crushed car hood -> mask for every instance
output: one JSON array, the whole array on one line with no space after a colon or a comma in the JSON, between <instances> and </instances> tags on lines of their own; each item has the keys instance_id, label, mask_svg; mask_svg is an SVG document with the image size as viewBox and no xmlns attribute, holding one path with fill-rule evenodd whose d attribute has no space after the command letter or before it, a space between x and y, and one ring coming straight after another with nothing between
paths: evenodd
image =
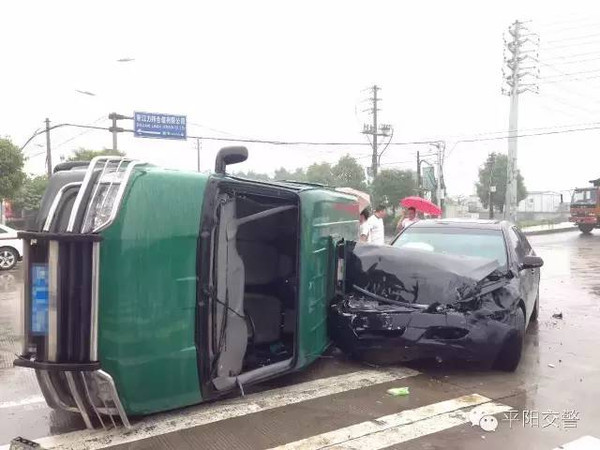
<instances>
[{"instance_id":1,"label":"crushed car hood","mask_svg":"<svg viewBox=\"0 0 600 450\"><path fill-rule=\"evenodd\" d=\"M463 300L478 293L481 288L482 281L499 268L499 263L495 260L481 258L440 254L425 251L387 246L358 244L353 247L349 246L346 280L349 286L354 286L384 298L411 304L430 305L435 303L448 304Z\"/></svg>"}]
</instances>

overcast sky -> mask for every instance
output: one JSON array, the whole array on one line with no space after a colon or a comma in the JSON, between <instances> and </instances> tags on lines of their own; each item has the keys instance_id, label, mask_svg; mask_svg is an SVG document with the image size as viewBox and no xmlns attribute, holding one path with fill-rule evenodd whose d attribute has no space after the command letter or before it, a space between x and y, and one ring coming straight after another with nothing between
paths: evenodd
<instances>
[{"instance_id":1,"label":"overcast sky","mask_svg":"<svg viewBox=\"0 0 600 450\"><path fill-rule=\"evenodd\" d=\"M530 20L529 29L541 35L540 94L522 94L519 127L524 130L555 131L559 126L600 122L600 43L600 7L597 2L561 1L306 1L221 1L217 2L155 1L53 1L2 2L1 11L0 132L21 146L48 116L53 123L69 122L109 126L108 113L132 114L136 110L188 115L188 135L291 140L363 142L362 123L371 119L361 111L368 106L364 89L376 83L382 87L381 120L395 127L394 143L439 138L447 141L446 181L449 195L471 194L478 167L491 151L506 152L506 140L456 143L462 137L490 137L489 132L501 132L508 127L508 98L500 94L504 31L515 19ZM600 176L600 130L522 138L519 142L519 165L529 190L565 190ZM334 162L347 152L366 166L370 163L368 147L279 147L249 143L250 159L235 169L271 172L282 165L291 169L320 161ZM195 141L142 140L125 133L119 135L119 145L128 155L173 168L196 169ZM109 132L62 128L52 132L54 162L79 147L99 149L112 146ZM391 146L382 158L383 168L415 168L415 151L427 152L427 146ZM26 147L28 172L43 174L45 139L42 135ZM201 169L211 170L219 143L203 141ZM90 91L94 96L79 94L75 90ZM133 62L116 62L122 58L135 58Z\"/></svg>"}]
</instances>

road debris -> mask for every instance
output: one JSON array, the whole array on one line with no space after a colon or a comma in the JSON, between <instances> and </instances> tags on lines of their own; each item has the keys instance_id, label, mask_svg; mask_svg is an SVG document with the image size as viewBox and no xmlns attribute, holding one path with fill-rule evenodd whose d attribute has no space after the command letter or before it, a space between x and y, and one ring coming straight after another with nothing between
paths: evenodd
<instances>
[{"instance_id":1,"label":"road debris","mask_svg":"<svg viewBox=\"0 0 600 450\"><path fill-rule=\"evenodd\" d=\"M553 317L551 318L558 319L562 320L563 318L563 313L561 312L557 313L555 313L551 316Z\"/></svg>"},{"instance_id":2,"label":"road debris","mask_svg":"<svg viewBox=\"0 0 600 450\"><path fill-rule=\"evenodd\" d=\"M553 368L555 368L555 365L553 364L548 364L548 367Z\"/></svg>"},{"instance_id":3,"label":"road debris","mask_svg":"<svg viewBox=\"0 0 600 450\"><path fill-rule=\"evenodd\" d=\"M404 396L409 395L409 387L400 387L396 388L391 388L386 391L389 395L394 396Z\"/></svg>"}]
</instances>

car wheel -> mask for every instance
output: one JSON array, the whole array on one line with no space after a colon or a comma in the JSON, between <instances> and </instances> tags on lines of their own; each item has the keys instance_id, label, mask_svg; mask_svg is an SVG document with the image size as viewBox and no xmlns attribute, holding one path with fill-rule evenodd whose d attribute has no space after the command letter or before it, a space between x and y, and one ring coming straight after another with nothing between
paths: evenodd
<instances>
[{"instance_id":1,"label":"car wheel","mask_svg":"<svg viewBox=\"0 0 600 450\"><path fill-rule=\"evenodd\" d=\"M519 364L521 357L524 344L525 330L525 315L523 309L519 307L515 314L515 327L507 337L501 350L494 364L495 369L511 372L515 371Z\"/></svg>"},{"instance_id":2,"label":"car wheel","mask_svg":"<svg viewBox=\"0 0 600 450\"><path fill-rule=\"evenodd\" d=\"M581 224L583 225L579 225L579 228L582 233L586 234L590 234L592 231L594 227L593 225L585 225Z\"/></svg>"},{"instance_id":3,"label":"car wheel","mask_svg":"<svg viewBox=\"0 0 600 450\"><path fill-rule=\"evenodd\" d=\"M530 323L533 322L537 322L539 315L539 288L538 290L535 302L532 313L530 319Z\"/></svg>"},{"instance_id":4,"label":"car wheel","mask_svg":"<svg viewBox=\"0 0 600 450\"><path fill-rule=\"evenodd\" d=\"M9 270L14 268L17 263L18 257L18 253L14 248L8 247L2 247L0 250L0 270Z\"/></svg>"}]
</instances>

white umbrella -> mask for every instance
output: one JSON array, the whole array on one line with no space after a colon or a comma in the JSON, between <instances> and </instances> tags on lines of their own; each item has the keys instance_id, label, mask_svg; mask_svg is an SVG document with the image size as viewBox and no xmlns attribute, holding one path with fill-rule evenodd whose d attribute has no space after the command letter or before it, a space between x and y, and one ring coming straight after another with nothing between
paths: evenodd
<instances>
[{"instance_id":1,"label":"white umbrella","mask_svg":"<svg viewBox=\"0 0 600 450\"><path fill-rule=\"evenodd\" d=\"M342 187L335 190L352 195L353 195L357 198L359 205L359 211L363 212L362 211L371 204L371 200L369 194L350 187Z\"/></svg>"}]
</instances>

